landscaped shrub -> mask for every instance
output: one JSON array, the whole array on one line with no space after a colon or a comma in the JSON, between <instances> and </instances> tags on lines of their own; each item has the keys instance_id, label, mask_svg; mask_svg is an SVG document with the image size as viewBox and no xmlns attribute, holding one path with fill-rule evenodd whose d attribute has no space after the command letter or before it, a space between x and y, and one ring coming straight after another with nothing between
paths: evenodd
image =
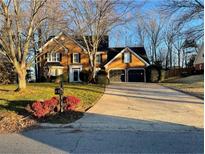
<instances>
[{"instance_id":1,"label":"landscaped shrub","mask_svg":"<svg viewBox=\"0 0 205 154\"><path fill-rule=\"evenodd\" d=\"M26 110L32 113L35 117L40 118L51 115L51 114L56 113L59 111L60 111L60 105L59 101L56 97L52 97L51 99L43 101L37 101L33 103L33 104L26 107ZM68 97L64 97L63 100L64 111L68 111L73 110L75 109L77 104L80 103L80 99L74 96L66 96Z\"/></svg>"},{"instance_id":2,"label":"landscaped shrub","mask_svg":"<svg viewBox=\"0 0 205 154\"><path fill-rule=\"evenodd\" d=\"M56 108L59 103L59 101L56 97L52 97L50 100L46 100L43 102L44 106L44 108L48 110L49 112L53 112L55 108Z\"/></svg>"},{"instance_id":3,"label":"landscaped shrub","mask_svg":"<svg viewBox=\"0 0 205 154\"><path fill-rule=\"evenodd\" d=\"M66 96L68 97L64 97L63 101L65 104L64 109L65 111L74 110L76 108L77 104L81 103L80 102L80 99L74 96Z\"/></svg>"},{"instance_id":4,"label":"landscaped shrub","mask_svg":"<svg viewBox=\"0 0 205 154\"><path fill-rule=\"evenodd\" d=\"M53 112L54 112L55 108L57 108L57 107L59 103L58 99L56 97L52 97L50 100L46 100L42 102L43 101L37 101L32 104L30 109L31 111L34 115L35 116L39 118L43 117Z\"/></svg>"},{"instance_id":5,"label":"landscaped shrub","mask_svg":"<svg viewBox=\"0 0 205 154\"><path fill-rule=\"evenodd\" d=\"M87 70L82 70L80 73L80 80L84 82L88 82L90 80L91 76L91 71Z\"/></svg>"},{"instance_id":6,"label":"landscaped shrub","mask_svg":"<svg viewBox=\"0 0 205 154\"><path fill-rule=\"evenodd\" d=\"M103 85L109 84L109 80L107 76L108 73L103 69L102 69L98 71L96 75L96 82L99 84L105 84Z\"/></svg>"},{"instance_id":7,"label":"landscaped shrub","mask_svg":"<svg viewBox=\"0 0 205 154\"><path fill-rule=\"evenodd\" d=\"M147 82L159 82L161 77L161 67L160 67L156 65L151 65L147 68L146 72L147 78Z\"/></svg>"},{"instance_id":8,"label":"landscaped shrub","mask_svg":"<svg viewBox=\"0 0 205 154\"><path fill-rule=\"evenodd\" d=\"M38 117L39 118L45 116L46 113L43 107L43 106L42 102L38 101L34 102L32 105L32 109L34 116Z\"/></svg>"},{"instance_id":9,"label":"landscaped shrub","mask_svg":"<svg viewBox=\"0 0 205 154\"><path fill-rule=\"evenodd\" d=\"M96 79L97 84L105 85L109 84L109 80L107 76L103 75L98 75L97 74Z\"/></svg>"}]
</instances>

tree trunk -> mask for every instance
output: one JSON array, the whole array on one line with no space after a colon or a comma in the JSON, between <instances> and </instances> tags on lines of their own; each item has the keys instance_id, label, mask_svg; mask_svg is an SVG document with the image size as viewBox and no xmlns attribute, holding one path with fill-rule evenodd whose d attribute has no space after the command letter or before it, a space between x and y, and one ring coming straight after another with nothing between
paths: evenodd
<instances>
[{"instance_id":1,"label":"tree trunk","mask_svg":"<svg viewBox=\"0 0 205 154\"><path fill-rule=\"evenodd\" d=\"M39 81L38 78L38 68L37 64L38 66L37 62L37 58L35 58L34 62L35 76L36 82ZM35 36L33 33L33 41L34 45L33 46L34 56L36 57L37 56L37 52L35 44Z\"/></svg>"},{"instance_id":2,"label":"tree trunk","mask_svg":"<svg viewBox=\"0 0 205 154\"><path fill-rule=\"evenodd\" d=\"M182 59L182 69L184 67L185 61L185 52L183 48L182 52L183 50L182 56L183 54Z\"/></svg>"},{"instance_id":3,"label":"tree trunk","mask_svg":"<svg viewBox=\"0 0 205 154\"><path fill-rule=\"evenodd\" d=\"M180 54L180 50L178 50L178 67L180 68L181 59Z\"/></svg>"},{"instance_id":4,"label":"tree trunk","mask_svg":"<svg viewBox=\"0 0 205 154\"><path fill-rule=\"evenodd\" d=\"M18 76L18 87L16 91L20 91L24 89L26 89L26 69L22 69L22 70L17 72Z\"/></svg>"},{"instance_id":5,"label":"tree trunk","mask_svg":"<svg viewBox=\"0 0 205 154\"><path fill-rule=\"evenodd\" d=\"M92 78L90 82L95 82L96 70L96 65L95 58L95 54L91 54L90 57L90 62L91 72Z\"/></svg>"},{"instance_id":6,"label":"tree trunk","mask_svg":"<svg viewBox=\"0 0 205 154\"><path fill-rule=\"evenodd\" d=\"M169 49L169 56L170 60L169 58L170 64L170 68L172 68L172 48L170 44Z\"/></svg>"},{"instance_id":7,"label":"tree trunk","mask_svg":"<svg viewBox=\"0 0 205 154\"><path fill-rule=\"evenodd\" d=\"M169 51L167 51L165 64L165 68L167 71L168 67L168 57Z\"/></svg>"}]
</instances>

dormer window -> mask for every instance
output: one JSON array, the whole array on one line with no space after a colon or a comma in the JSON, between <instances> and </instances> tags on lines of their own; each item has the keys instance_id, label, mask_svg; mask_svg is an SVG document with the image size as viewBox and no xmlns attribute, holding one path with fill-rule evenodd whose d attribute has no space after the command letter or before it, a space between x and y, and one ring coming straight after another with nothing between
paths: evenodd
<instances>
[{"instance_id":1,"label":"dormer window","mask_svg":"<svg viewBox=\"0 0 205 154\"><path fill-rule=\"evenodd\" d=\"M73 53L73 63L80 63L80 54L78 53Z\"/></svg>"},{"instance_id":2,"label":"dormer window","mask_svg":"<svg viewBox=\"0 0 205 154\"><path fill-rule=\"evenodd\" d=\"M124 55L124 63L130 63L131 61L131 57L130 52L125 52Z\"/></svg>"},{"instance_id":3,"label":"dormer window","mask_svg":"<svg viewBox=\"0 0 205 154\"><path fill-rule=\"evenodd\" d=\"M47 62L60 62L60 53L48 53L47 56Z\"/></svg>"}]
</instances>

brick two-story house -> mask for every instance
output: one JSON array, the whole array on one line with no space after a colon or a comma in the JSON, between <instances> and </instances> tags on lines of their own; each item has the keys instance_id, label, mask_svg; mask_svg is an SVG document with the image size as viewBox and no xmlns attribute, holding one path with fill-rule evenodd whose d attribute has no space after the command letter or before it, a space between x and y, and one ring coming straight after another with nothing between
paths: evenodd
<instances>
[{"instance_id":1,"label":"brick two-story house","mask_svg":"<svg viewBox=\"0 0 205 154\"><path fill-rule=\"evenodd\" d=\"M82 42L74 40L70 37L64 33L61 33L57 36L52 38L39 49L39 62L40 60L39 66L38 73L40 77L58 76L63 74L67 74L70 82L80 82L79 74L81 70L85 69L89 70L89 59ZM100 43L97 54L96 61L97 65L97 69L100 69L103 65L108 73L109 81L133 82L146 82L146 72L145 70L149 63L144 47L135 47L113 48L109 48L109 41L107 36L105 36L103 41Z\"/></svg>"}]
</instances>

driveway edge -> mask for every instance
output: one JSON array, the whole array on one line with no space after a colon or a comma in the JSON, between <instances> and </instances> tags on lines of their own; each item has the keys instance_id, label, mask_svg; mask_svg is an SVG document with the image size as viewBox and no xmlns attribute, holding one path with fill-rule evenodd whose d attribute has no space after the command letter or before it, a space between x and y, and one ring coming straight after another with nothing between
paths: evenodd
<instances>
[{"instance_id":1,"label":"driveway edge","mask_svg":"<svg viewBox=\"0 0 205 154\"><path fill-rule=\"evenodd\" d=\"M184 91L183 90L172 87L163 85L159 83L159 85L164 87L167 88L180 92L191 96L195 97L199 99L204 100L204 98L190 92Z\"/></svg>"}]
</instances>

